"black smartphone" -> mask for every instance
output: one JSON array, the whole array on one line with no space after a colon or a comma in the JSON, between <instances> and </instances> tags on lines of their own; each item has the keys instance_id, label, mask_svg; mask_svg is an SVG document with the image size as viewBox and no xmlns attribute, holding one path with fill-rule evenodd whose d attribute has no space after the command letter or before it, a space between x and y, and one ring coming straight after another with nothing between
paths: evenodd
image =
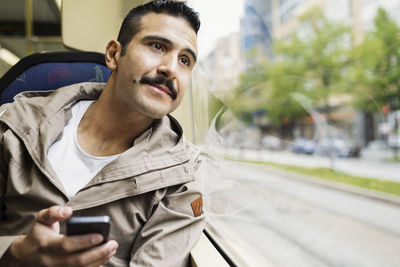
<instances>
[{"instance_id":1,"label":"black smartphone","mask_svg":"<svg viewBox=\"0 0 400 267\"><path fill-rule=\"evenodd\" d=\"M103 237L103 243L107 243L110 229L111 220L109 216L83 216L81 217L72 217L66 221L66 231L68 236L77 235L89 234L94 233L100 233Z\"/></svg>"}]
</instances>

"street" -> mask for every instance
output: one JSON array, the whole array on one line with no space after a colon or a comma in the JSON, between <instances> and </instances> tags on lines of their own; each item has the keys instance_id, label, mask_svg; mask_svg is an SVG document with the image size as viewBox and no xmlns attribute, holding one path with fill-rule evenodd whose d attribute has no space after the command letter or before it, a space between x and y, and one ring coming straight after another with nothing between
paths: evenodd
<instances>
[{"instance_id":1,"label":"street","mask_svg":"<svg viewBox=\"0 0 400 267\"><path fill-rule=\"evenodd\" d=\"M223 160L215 157L209 165L208 180L206 184L205 209L211 231L218 235L230 255L242 266L400 266L400 205L392 202L388 202L302 181L276 172L267 167Z\"/></svg>"}]
</instances>

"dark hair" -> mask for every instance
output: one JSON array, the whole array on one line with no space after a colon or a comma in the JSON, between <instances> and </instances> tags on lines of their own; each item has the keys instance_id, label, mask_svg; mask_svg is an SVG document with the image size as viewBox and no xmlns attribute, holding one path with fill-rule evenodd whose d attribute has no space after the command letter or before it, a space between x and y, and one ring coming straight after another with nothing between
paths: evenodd
<instances>
[{"instance_id":1,"label":"dark hair","mask_svg":"<svg viewBox=\"0 0 400 267\"><path fill-rule=\"evenodd\" d=\"M125 54L127 46L134 36L136 34L140 31L141 27L141 18L145 15L152 12L157 14L162 13L185 19L191 26L196 33L196 35L200 27L199 14L191 8L187 6L185 2L169 0L157 0L138 6L134 8L127 14L122 23L118 36L118 40L122 46L121 56Z\"/></svg>"}]
</instances>

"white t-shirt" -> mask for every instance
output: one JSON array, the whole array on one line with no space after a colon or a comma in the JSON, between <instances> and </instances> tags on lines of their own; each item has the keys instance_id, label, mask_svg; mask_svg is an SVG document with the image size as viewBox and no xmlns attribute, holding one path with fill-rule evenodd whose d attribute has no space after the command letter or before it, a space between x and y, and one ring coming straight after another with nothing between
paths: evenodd
<instances>
[{"instance_id":1,"label":"white t-shirt","mask_svg":"<svg viewBox=\"0 0 400 267\"><path fill-rule=\"evenodd\" d=\"M103 157L92 156L83 151L78 142L77 137L77 132L78 126L83 116L88 108L94 101L83 100L76 103L72 108L72 119L65 125L62 138L51 145L48 152L48 158L52 166L63 185L68 197L72 199L80 189L81 189L105 166L120 155L115 155Z\"/></svg>"}]
</instances>

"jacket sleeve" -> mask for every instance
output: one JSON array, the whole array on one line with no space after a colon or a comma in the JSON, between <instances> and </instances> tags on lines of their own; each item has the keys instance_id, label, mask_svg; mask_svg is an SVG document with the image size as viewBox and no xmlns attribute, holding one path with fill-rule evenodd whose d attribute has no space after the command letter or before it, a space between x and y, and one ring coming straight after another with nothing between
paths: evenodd
<instances>
[{"instance_id":1,"label":"jacket sleeve","mask_svg":"<svg viewBox=\"0 0 400 267\"><path fill-rule=\"evenodd\" d=\"M8 173L8 160L5 154L4 148L4 144L3 135L5 128L4 124L0 123L0 231L1 233L5 232L1 229L3 222L6 205L4 197L6 192ZM6 236L0 235L0 259L6 251L10 245L19 236Z\"/></svg>"},{"instance_id":2,"label":"jacket sleeve","mask_svg":"<svg viewBox=\"0 0 400 267\"><path fill-rule=\"evenodd\" d=\"M163 198L158 202L153 213L138 235L133 245L131 257L130 266L188 266L189 254L196 243L205 226L205 218L202 209L202 180L200 178L191 182L178 186L168 188Z\"/></svg>"}]
</instances>

